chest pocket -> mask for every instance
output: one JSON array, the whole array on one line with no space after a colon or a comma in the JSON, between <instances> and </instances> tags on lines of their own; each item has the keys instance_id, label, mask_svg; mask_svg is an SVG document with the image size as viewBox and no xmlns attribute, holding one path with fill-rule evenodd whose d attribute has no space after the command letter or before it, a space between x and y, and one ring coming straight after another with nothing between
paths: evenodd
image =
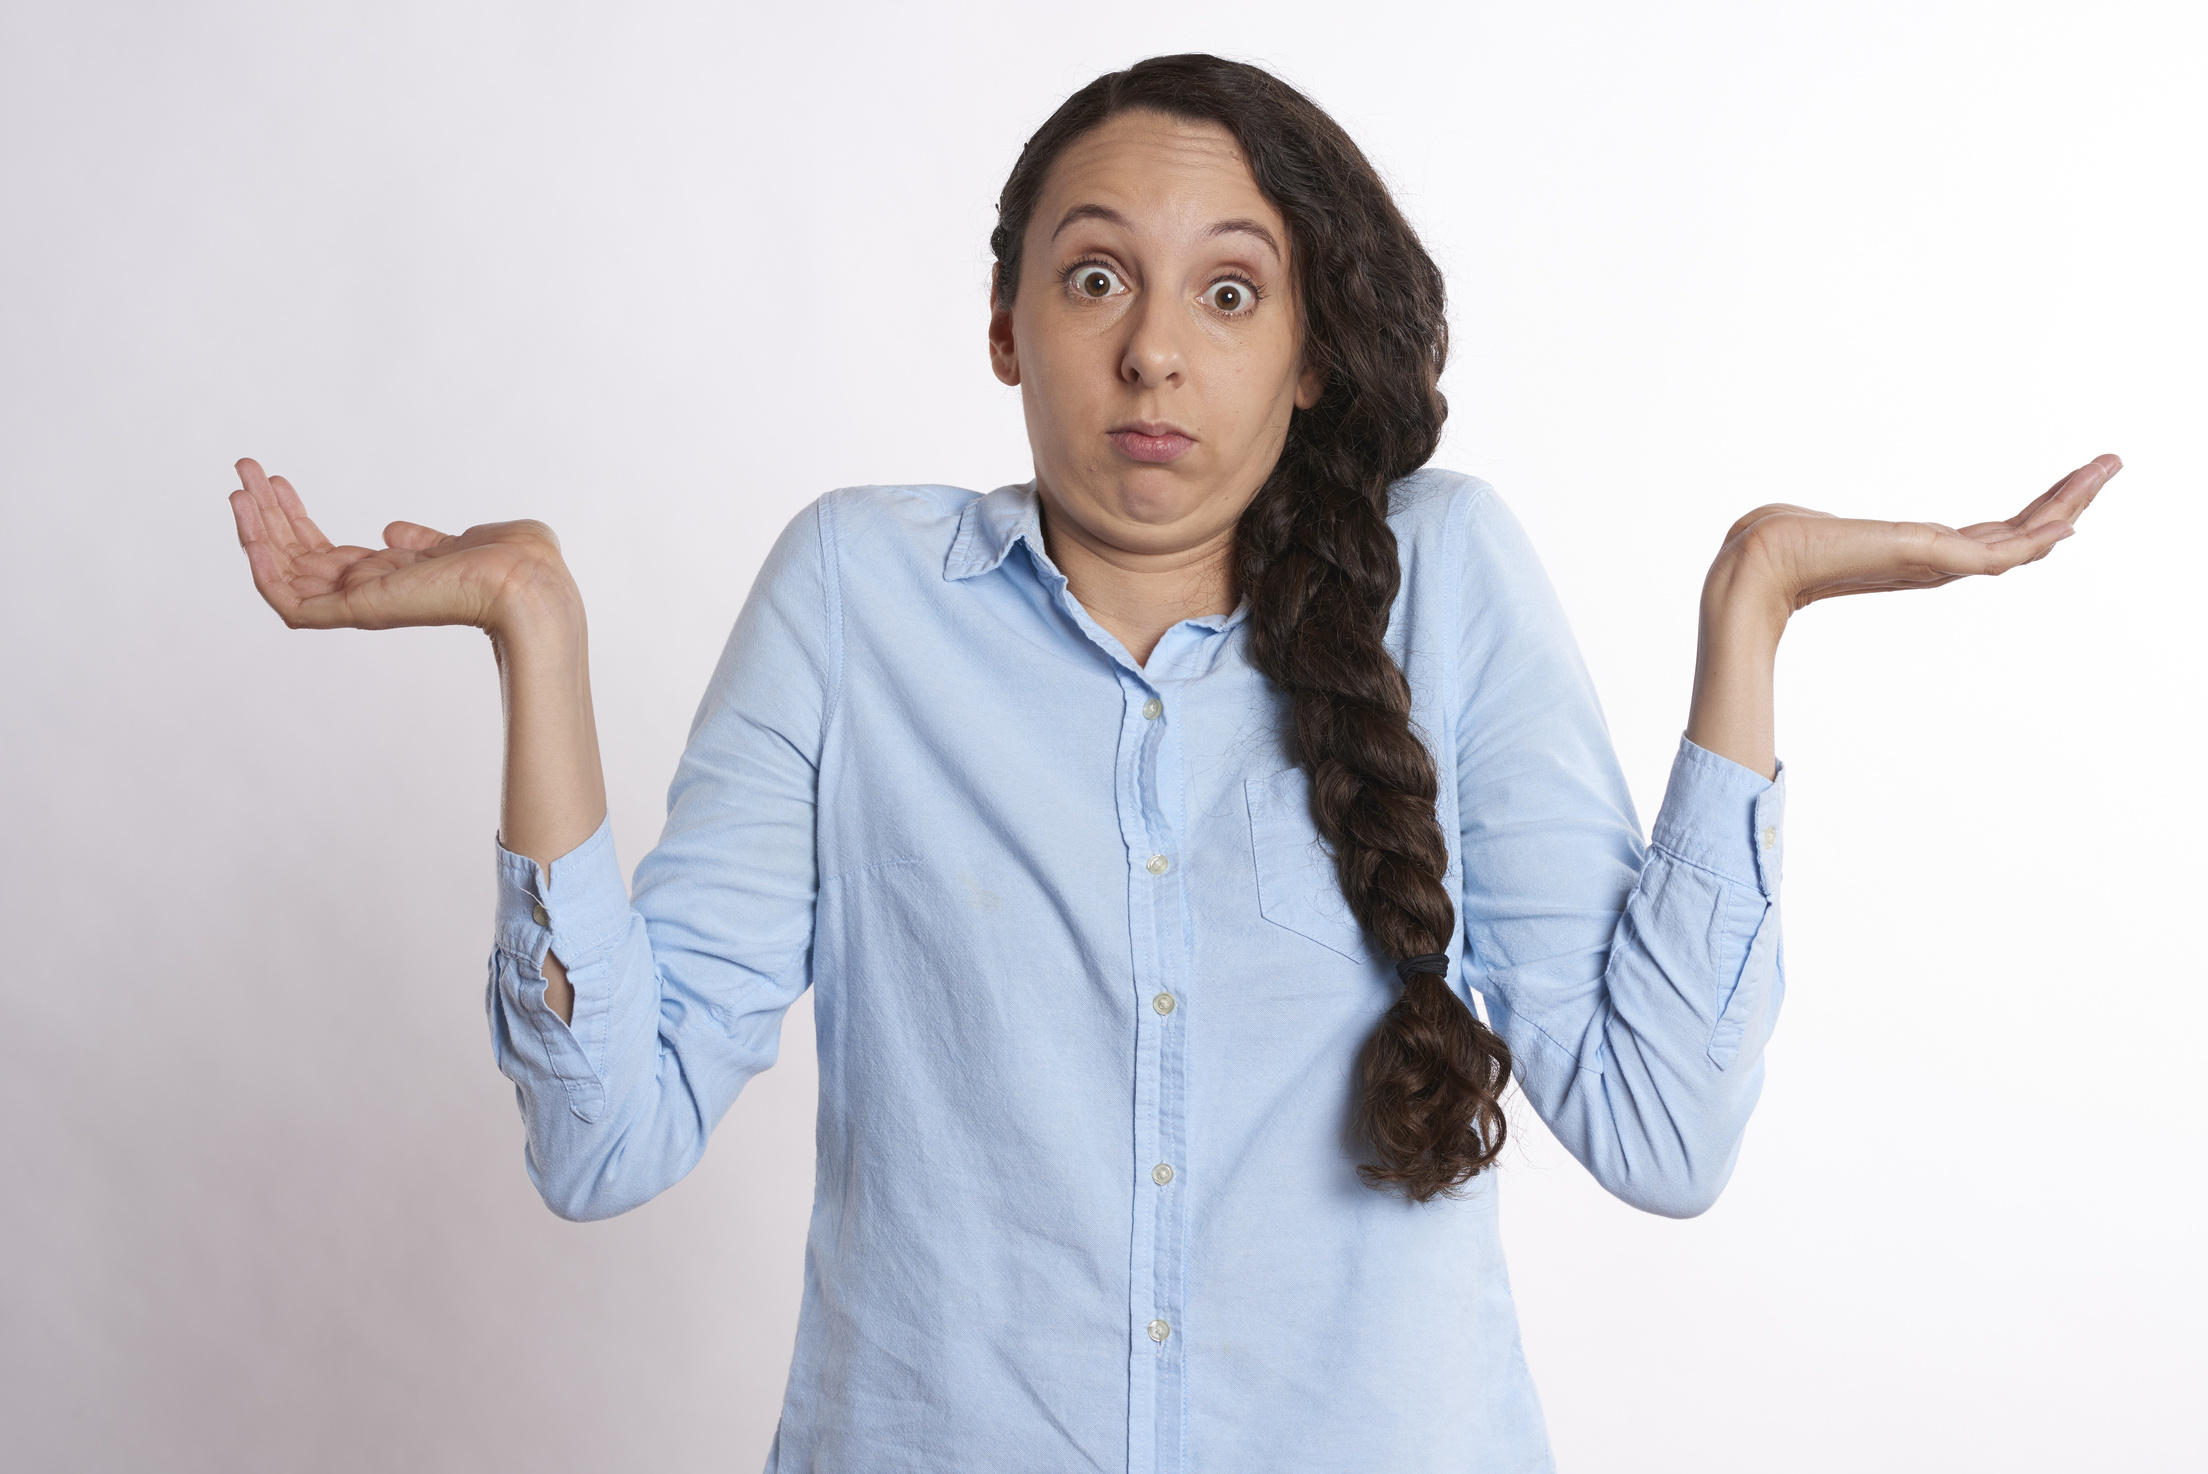
<instances>
[{"instance_id":1,"label":"chest pocket","mask_svg":"<svg viewBox=\"0 0 2208 1474\"><path fill-rule=\"evenodd\" d=\"M1261 913L1269 921L1352 960L1368 964L1374 955L1358 922L1341 893L1333 857L1320 837L1311 814L1308 777L1301 768L1293 768L1265 777L1248 779L1245 784Z\"/></svg>"}]
</instances>

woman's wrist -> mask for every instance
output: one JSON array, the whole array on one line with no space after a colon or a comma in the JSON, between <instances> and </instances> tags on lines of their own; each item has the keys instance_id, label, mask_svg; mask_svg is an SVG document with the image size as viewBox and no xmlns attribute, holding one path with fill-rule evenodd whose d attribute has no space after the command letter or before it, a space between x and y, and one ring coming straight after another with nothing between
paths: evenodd
<instances>
[{"instance_id":1,"label":"woman's wrist","mask_svg":"<svg viewBox=\"0 0 2208 1474\"><path fill-rule=\"evenodd\" d=\"M1701 596L1700 615L1705 641L1712 632L1722 632L1729 641L1744 641L1753 646L1767 646L1774 652L1795 607L1793 592L1777 577L1768 560L1750 537L1735 537L1717 554L1706 576Z\"/></svg>"},{"instance_id":2,"label":"woman's wrist","mask_svg":"<svg viewBox=\"0 0 2208 1474\"><path fill-rule=\"evenodd\" d=\"M502 582L480 624L503 656L523 651L556 650L580 644L585 637L586 622L580 590L557 551L520 563Z\"/></svg>"},{"instance_id":3,"label":"woman's wrist","mask_svg":"<svg viewBox=\"0 0 2208 1474\"><path fill-rule=\"evenodd\" d=\"M1686 736L1705 749L1770 778L1776 775L1773 673L1777 646L1792 608L1791 592L1780 583L1749 541L1731 538L1711 567L1703 588L1695 678Z\"/></svg>"}]
</instances>

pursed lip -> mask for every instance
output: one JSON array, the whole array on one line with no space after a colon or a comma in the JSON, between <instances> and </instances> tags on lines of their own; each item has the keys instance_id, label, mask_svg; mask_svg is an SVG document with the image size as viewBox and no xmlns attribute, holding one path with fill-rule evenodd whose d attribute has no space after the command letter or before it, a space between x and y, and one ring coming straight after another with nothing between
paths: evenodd
<instances>
[{"instance_id":1,"label":"pursed lip","mask_svg":"<svg viewBox=\"0 0 2208 1474\"><path fill-rule=\"evenodd\" d=\"M1152 463L1168 462L1177 459L1195 443L1195 437L1171 422L1143 420L1121 423L1106 431L1107 436L1123 454L1134 460Z\"/></svg>"}]
</instances>

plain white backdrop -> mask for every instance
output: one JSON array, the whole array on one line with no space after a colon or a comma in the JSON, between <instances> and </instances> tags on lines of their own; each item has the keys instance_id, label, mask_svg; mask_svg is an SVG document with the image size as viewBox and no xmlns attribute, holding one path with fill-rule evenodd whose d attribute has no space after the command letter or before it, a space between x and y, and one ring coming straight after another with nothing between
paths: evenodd
<instances>
[{"instance_id":1,"label":"plain white backdrop","mask_svg":"<svg viewBox=\"0 0 2208 1474\"><path fill-rule=\"evenodd\" d=\"M796 509L841 483L935 480L986 488L1029 475L1016 394L989 377L981 332L992 199L1021 142L1071 88L1148 53L1202 48L1269 64L1330 107L1382 166L1451 279L1455 340L1444 465L1492 479L1528 525L1571 611L1647 821L1685 714L1699 577L1730 518L1763 500L1958 523L2004 515L2099 451L2129 463L2070 543L2003 581L1815 606L1781 650L1779 750L1790 766L1789 998L1734 1183L1705 1218L1664 1222L1607 1199L1523 1111L1503 1211L1529 1354L1566 1471L2198 1469L2203 1134L2198 570L2204 538L2201 21L2182 4L1728 4L145 4L0 2L0 734L6 843L0 846L0 1425L10 1467L57 1471L750 1470L763 1460L784 1386L809 1204L814 1076L807 1004L689 1182L622 1220L569 1226L537 1203L482 1018L499 729L490 657L473 632L287 633L252 593L222 500L245 453L292 477L334 537L367 542L394 516L446 527L532 514L558 527L588 599L615 828L627 863L649 848L690 713L763 550Z\"/></svg>"}]
</instances>

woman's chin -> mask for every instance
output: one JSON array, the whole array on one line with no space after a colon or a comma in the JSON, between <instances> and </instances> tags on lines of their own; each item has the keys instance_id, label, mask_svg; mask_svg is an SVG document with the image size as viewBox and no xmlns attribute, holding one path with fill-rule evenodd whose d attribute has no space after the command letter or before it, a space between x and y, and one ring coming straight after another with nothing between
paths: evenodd
<instances>
[{"instance_id":1,"label":"woman's chin","mask_svg":"<svg viewBox=\"0 0 2208 1474\"><path fill-rule=\"evenodd\" d=\"M1232 488L1217 482L1200 482L1165 467L1139 467L1069 483L1045 477L1040 480L1046 506L1079 523L1089 539L1139 555L1158 556L1200 547L1233 526L1248 498L1231 498Z\"/></svg>"}]
</instances>

